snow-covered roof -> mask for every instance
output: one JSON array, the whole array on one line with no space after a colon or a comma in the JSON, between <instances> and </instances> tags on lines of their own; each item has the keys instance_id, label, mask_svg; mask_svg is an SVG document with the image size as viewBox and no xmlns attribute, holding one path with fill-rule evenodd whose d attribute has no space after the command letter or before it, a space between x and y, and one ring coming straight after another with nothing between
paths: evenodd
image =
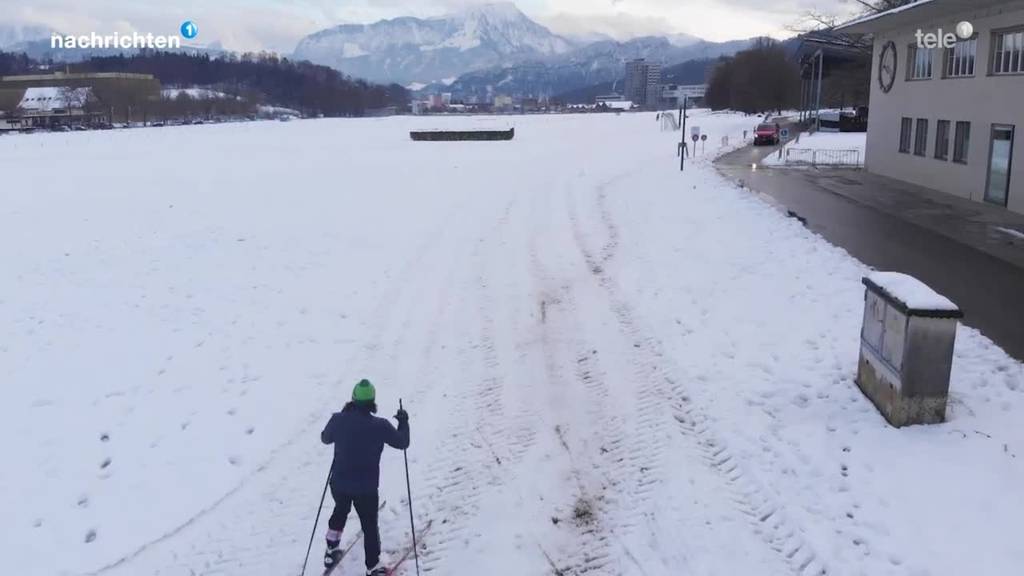
<instances>
[{"instance_id":1,"label":"snow-covered roof","mask_svg":"<svg viewBox=\"0 0 1024 576\"><path fill-rule=\"evenodd\" d=\"M933 2L936 0L920 0L914 3L895 8L884 12L867 14L840 25L835 28L836 31L853 32L852 28L861 26L880 19L889 17L907 10L919 7L921 5Z\"/></svg>"},{"instance_id":2,"label":"snow-covered roof","mask_svg":"<svg viewBox=\"0 0 1024 576\"><path fill-rule=\"evenodd\" d=\"M860 34L871 33L906 26L913 26L922 21L943 17L960 12L966 12L1004 3L1007 0L918 0L912 3L879 13L869 14L852 20L836 27L833 31L850 34Z\"/></svg>"},{"instance_id":3,"label":"snow-covered roof","mask_svg":"<svg viewBox=\"0 0 1024 576\"><path fill-rule=\"evenodd\" d=\"M207 88L192 87L194 88L166 88L161 91L162 96L169 98L177 98L179 94L186 94L194 99L202 100L207 99L228 99L233 97L225 93Z\"/></svg>"},{"instance_id":4,"label":"snow-covered roof","mask_svg":"<svg viewBox=\"0 0 1024 576\"><path fill-rule=\"evenodd\" d=\"M960 308L947 298L939 294L915 277L900 273L892 272L873 272L864 279L864 283L870 288L875 288L913 315L955 317L960 317Z\"/></svg>"},{"instance_id":5,"label":"snow-covered roof","mask_svg":"<svg viewBox=\"0 0 1024 576\"><path fill-rule=\"evenodd\" d=\"M66 108L70 106L74 108L80 108L91 95L91 88L85 87L70 89L66 87L29 87L25 92L18 106L21 110L32 111L47 111Z\"/></svg>"},{"instance_id":6,"label":"snow-covered roof","mask_svg":"<svg viewBox=\"0 0 1024 576\"><path fill-rule=\"evenodd\" d=\"M627 110L631 109L634 104L630 101L604 101L602 102L606 107L614 109Z\"/></svg>"}]
</instances>

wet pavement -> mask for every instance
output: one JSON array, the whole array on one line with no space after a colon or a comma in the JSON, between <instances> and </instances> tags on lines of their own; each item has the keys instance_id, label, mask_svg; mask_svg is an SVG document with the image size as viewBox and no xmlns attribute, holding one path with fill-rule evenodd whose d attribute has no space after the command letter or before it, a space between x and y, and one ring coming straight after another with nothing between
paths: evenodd
<instances>
[{"instance_id":1,"label":"wet pavement","mask_svg":"<svg viewBox=\"0 0 1024 576\"><path fill-rule=\"evenodd\" d=\"M807 227L868 265L880 270L898 271L915 276L957 303L965 313L964 323L978 329L1019 360L1024 360L1024 215L1013 214L1004 209L962 199L856 169L750 167L769 154L778 152L778 147L747 147L721 157L715 164L722 174L769 198L806 222Z\"/></svg>"}]
</instances>

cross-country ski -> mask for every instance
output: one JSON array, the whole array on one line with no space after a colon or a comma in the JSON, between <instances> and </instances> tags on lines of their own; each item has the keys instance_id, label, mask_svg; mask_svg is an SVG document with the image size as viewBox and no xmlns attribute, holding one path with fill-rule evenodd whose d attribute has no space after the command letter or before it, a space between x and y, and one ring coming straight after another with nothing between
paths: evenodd
<instances>
[{"instance_id":1,"label":"cross-country ski","mask_svg":"<svg viewBox=\"0 0 1024 576\"><path fill-rule=\"evenodd\" d=\"M409 558L417 553L416 544L411 540L403 551L384 572L385 576L397 576L404 565ZM422 543L428 535L434 522L431 518L426 524L417 534L415 541L417 543Z\"/></svg>"}]
</instances>

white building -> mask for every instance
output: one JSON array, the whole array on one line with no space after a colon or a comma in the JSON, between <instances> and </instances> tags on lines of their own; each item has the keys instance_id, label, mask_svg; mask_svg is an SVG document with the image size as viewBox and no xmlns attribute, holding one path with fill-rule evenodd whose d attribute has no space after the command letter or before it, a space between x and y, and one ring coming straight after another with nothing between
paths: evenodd
<instances>
[{"instance_id":1,"label":"white building","mask_svg":"<svg viewBox=\"0 0 1024 576\"><path fill-rule=\"evenodd\" d=\"M1024 125L1024 0L924 0L910 5L853 21L837 28L845 34L873 34L873 61L865 165L869 171L969 199L1004 207L1024 214L1024 146L1015 145L1016 128ZM953 31L970 33L961 37Z\"/></svg>"},{"instance_id":2,"label":"white building","mask_svg":"<svg viewBox=\"0 0 1024 576\"><path fill-rule=\"evenodd\" d=\"M96 101L91 87L81 87L53 86L51 87L30 87L26 89L15 111L20 126L26 128L78 124L87 123L93 114L88 113L88 106Z\"/></svg>"}]
</instances>

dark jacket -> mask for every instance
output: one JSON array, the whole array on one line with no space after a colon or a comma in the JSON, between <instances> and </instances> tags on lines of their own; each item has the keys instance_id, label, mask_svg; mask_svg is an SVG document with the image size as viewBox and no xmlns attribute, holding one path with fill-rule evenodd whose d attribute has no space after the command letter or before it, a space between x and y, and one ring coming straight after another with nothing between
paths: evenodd
<instances>
[{"instance_id":1,"label":"dark jacket","mask_svg":"<svg viewBox=\"0 0 1024 576\"><path fill-rule=\"evenodd\" d=\"M397 429L386 419L374 416L368 410L349 404L342 411L332 415L321 435L323 444L334 444L334 459L331 484L336 491L349 495L363 495L377 493L380 471L379 466L384 443L396 449L406 449L410 442L410 432L408 422L401 422Z\"/></svg>"}]
</instances>

